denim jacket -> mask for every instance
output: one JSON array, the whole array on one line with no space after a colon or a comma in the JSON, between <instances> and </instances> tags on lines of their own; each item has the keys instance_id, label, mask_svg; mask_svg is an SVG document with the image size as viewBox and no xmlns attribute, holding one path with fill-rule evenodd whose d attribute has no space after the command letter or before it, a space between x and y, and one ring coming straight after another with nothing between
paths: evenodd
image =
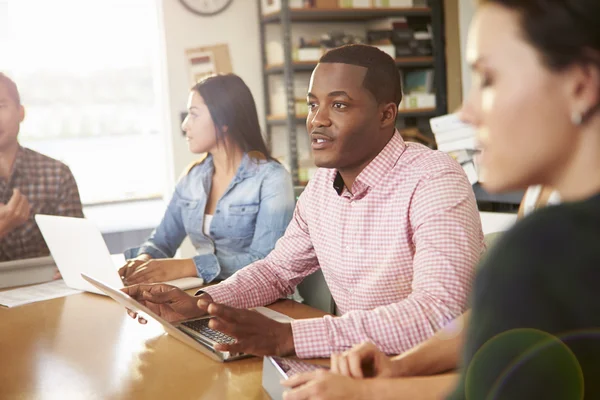
<instances>
[{"instance_id":1,"label":"denim jacket","mask_svg":"<svg viewBox=\"0 0 600 400\"><path fill-rule=\"evenodd\" d=\"M146 242L138 248L128 249L124 255L129 259L145 253L156 259L173 257L186 236L189 236L198 253L193 259L199 276L207 283L215 279L226 279L238 270L255 261L264 258L274 247L276 242L284 233L293 213L295 202L291 178L285 167L274 161L257 161L245 154L235 176L217 204L210 227L210 237L203 234L204 212L211 187L214 165L210 155L190 169L179 181L162 220Z\"/></svg>"}]
</instances>

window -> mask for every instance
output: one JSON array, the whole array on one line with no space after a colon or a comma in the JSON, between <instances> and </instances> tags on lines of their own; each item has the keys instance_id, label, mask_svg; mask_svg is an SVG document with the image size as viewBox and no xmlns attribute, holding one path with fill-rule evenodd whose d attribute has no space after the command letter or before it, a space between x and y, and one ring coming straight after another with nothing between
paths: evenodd
<instances>
[{"instance_id":1,"label":"window","mask_svg":"<svg viewBox=\"0 0 600 400\"><path fill-rule=\"evenodd\" d=\"M93 1L71 0L0 0L0 49L0 69L16 81L27 113L19 137L22 145L60 160L69 165L77 181L83 203L87 204L159 197L164 194L166 150L160 88L159 40L160 36L156 0L111 0Z\"/></svg>"}]
</instances>

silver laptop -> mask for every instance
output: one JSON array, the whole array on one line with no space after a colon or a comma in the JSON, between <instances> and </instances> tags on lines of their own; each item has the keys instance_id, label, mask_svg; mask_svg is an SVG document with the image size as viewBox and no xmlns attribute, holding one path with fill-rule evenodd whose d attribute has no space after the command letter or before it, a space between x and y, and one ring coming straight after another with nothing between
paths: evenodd
<instances>
[{"instance_id":1,"label":"silver laptop","mask_svg":"<svg viewBox=\"0 0 600 400\"><path fill-rule=\"evenodd\" d=\"M138 313L147 319L153 319L160 323L170 335L188 345L217 361L229 361L249 357L249 355L242 353L237 353L223 352L215 349L215 344L232 343L235 339L219 331L214 330L208 327L208 323L212 317L205 317L187 320L175 323L171 323L162 318L123 292L102 282L82 273L82 278L100 291L104 293L125 307Z\"/></svg>"},{"instance_id":2,"label":"silver laptop","mask_svg":"<svg viewBox=\"0 0 600 400\"><path fill-rule=\"evenodd\" d=\"M85 273L103 281L114 288L122 288L124 285L118 273L118 269L121 265L114 264L103 237L96 225L88 219L36 214L35 219L54 260L64 280L66 285L74 289L82 290L100 294L105 294L83 279L80 273ZM185 290L202 286L203 282L202 278L190 277L165 282Z\"/></svg>"},{"instance_id":3,"label":"silver laptop","mask_svg":"<svg viewBox=\"0 0 600 400\"><path fill-rule=\"evenodd\" d=\"M284 358L273 356L265 356L263 359L263 363L262 386L272 400L281 400L283 397L283 393L288 389L283 387L280 383L282 379L286 380L296 374L304 372L309 372L318 369L328 369L328 367L321 365L313 364L290 358Z\"/></svg>"}]
</instances>

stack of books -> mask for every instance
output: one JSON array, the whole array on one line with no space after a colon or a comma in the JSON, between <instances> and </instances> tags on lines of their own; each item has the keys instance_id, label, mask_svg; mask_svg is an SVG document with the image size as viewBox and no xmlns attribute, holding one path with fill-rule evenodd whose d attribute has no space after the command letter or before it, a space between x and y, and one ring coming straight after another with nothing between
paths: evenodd
<instances>
[{"instance_id":1,"label":"stack of books","mask_svg":"<svg viewBox=\"0 0 600 400\"><path fill-rule=\"evenodd\" d=\"M438 150L448 153L460 163L468 178L471 184L479 183L479 169L474 155L478 152L475 129L470 125L463 122L459 119L458 114L454 113L430 119L430 125L437 143Z\"/></svg>"}]
</instances>

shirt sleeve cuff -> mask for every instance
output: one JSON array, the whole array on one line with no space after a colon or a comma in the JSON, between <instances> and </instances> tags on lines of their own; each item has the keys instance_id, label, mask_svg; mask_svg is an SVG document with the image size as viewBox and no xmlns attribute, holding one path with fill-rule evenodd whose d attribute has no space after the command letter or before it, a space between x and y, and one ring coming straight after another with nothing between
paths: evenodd
<instances>
[{"instance_id":1,"label":"shirt sleeve cuff","mask_svg":"<svg viewBox=\"0 0 600 400\"><path fill-rule=\"evenodd\" d=\"M133 247L135 248L130 248L125 250L123 253L125 257L126 260L132 259L138 256L139 254L140 247Z\"/></svg>"},{"instance_id":2,"label":"shirt sleeve cuff","mask_svg":"<svg viewBox=\"0 0 600 400\"><path fill-rule=\"evenodd\" d=\"M228 305L232 307L237 307L236 298L233 291L229 288L226 282L223 282L219 284L206 287L198 291L195 296L197 296L203 292L209 294L214 302Z\"/></svg>"},{"instance_id":3,"label":"shirt sleeve cuff","mask_svg":"<svg viewBox=\"0 0 600 400\"><path fill-rule=\"evenodd\" d=\"M330 316L326 316L322 318L295 320L291 322L292 328L293 338L296 355L300 358L325 358L331 356L331 347L329 343L329 333L327 327L327 318L333 318Z\"/></svg>"},{"instance_id":4,"label":"shirt sleeve cuff","mask_svg":"<svg viewBox=\"0 0 600 400\"><path fill-rule=\"evenodd\" d=\"M196 266L197 273L199 277L203 279L205 283L209 283L219 276L221 270L220 265L217 258L214 254L205 254L201 255L198 255L192 258Z\"/></svg>"},{"instance_id":5,"label":"shirt sleeve cuff","mask_svg":"<svg viewBox=\"0 0 600 400\"><path fill-rule=\"evenodd\" d=\"M169 258L168 256L157 248L153 246L148 244L141 245L142 246L125 250L124 253L126 259L132 259L142 254L147 254L154 259L158 259Z\"/></svg>"}]
</instances>

